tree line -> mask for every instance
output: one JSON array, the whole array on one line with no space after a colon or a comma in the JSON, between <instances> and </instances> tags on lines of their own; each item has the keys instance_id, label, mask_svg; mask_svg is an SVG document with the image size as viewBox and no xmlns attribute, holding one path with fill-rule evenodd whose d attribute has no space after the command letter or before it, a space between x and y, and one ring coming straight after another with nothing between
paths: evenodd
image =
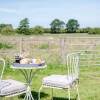
<instances>
[{"instance_id":1,"label":"tree line","mask_svg":"<svg viewBox=\"0 0 100 100\"><path fill-rule=\"evenodd\" d=\"M18 27L14 29L12 25L13 24L0 24L0 34L7 35L14 34L18 33L16 34L22 34L26 35L37 34L49 33L54 34L69 33L83 33L96 34L100 34L100 28L92 28L88 27L84 28L80 28L80 26L78 20L74 19L69 19L66 23L63 21L59 19L54 19L50 24L50 28L45 28L42 26L36 25L38 26L32 27L30 27L29 19L27 18L22 19L19 23L19 26Z\"/></svg>"}]
</instances>

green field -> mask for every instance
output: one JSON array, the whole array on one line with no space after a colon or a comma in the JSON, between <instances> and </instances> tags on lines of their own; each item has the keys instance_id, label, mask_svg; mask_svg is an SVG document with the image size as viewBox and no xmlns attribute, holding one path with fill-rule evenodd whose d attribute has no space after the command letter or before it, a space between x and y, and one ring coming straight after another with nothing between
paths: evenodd
<instances>
[{"instance_id":1,"label":"green field","mask_svg":"<svg viewBox=\"0 0 100 100\"><path fill-rule=\"evenodd\" d=\"M79 88L80 96L81 100L100 100L100 67L90 67L84 66L86 67L80 67L80 79ZM50 64L47 68L42 70L37 73L33 79L32 88L32 92L35 99L37 100L37 97L38 91L41 85L42 78L48 75L55 74L66 74L67 72L66 67L64 65ZM19 71L12 70L7 68L6 72L5 73L5 78L8 79L10 78L19 80L24 82L24 78L23 77L20 73ZM54 100L67 100L68 95L67 92L68 91L60 90L59 91L55 89L54 92ZM41 100L50 100L51 90L46 88L42 90L41 95ZM71 100L75 100L75 90L72 89ZM13 100L18 100L18 98L18 97L14 97ZM6 98L6 100L11 100L11 98ZM22 97L19 97L19 99L22 100L23 95Z\"/></svg>"},{"instance_id":2,"label":"green field","mask_svg":"<svg viewBox=\"0 0 100 100\"><path fill-rule=\"evenodd\" d=\"M81 45L84 41L84 44L91 43L91 42L93 39L93 42L94 44L98 42L98 44L99 44L99 38L97 35L97 39L93 37L92 39L88 38L85 41L84 37L88 36L86 34L84 35L80 35L78 39L77 38L76 39L77 35L74 39L74 35L59 35L57 38L57 35L53 35L35 36L21 36L24 37L27 41L27 39L46 40L43 42L39 42L39 45L35 44L35 42L31 42L35 45L31 45L31 50L34 50L33 55L35 54L39 56L42 54L40 53L39 55L40 50L42 53L43 57L45 57L47 61L47 65L48 65L46 69L43 69L41 70L34 76L32 84L32 93L35 99L35 100L39 99L37 97L38 91L41 85L42 79L44 77L53 74L65 74L67 73L66 66L59 61L60 59L61 61L60 57L59 52L61 52L60 46L58 44L58 39L67 38L66 42L64 42L68 45L68 43L71 44L74 43L81 43ZM71 48L69 44L69 46L69 48L67 45L65 49L66 51L71 50L69 51L74 52L77 50L82 50L86 52L86 55L84 56L86 62L84 62L81 58L80 61L81 61L80 66L80 79L79 88L80 96L81 100L100 100L100 65L95 65L98 64L99 64L99 62L95 64L95 61L99 61L100 57L99 59L93 57L99 57L100 53L98 52L97 52L91 56L87 56L95 51L91 52L89 51L93 50L91 49L100 51L100 45L95 45L97 46L92 45L95 46L91 48L88 46L72 46ZM0 56L4 57L6 60L10 60L11 63L11 60L15 54L11 53L14 52L18 52L19 48L19 36L11 36L5 37L7 36L1 36L0 39L1 40L0 42L6 42L10 44L11 44L11 48L7 48L9 47L7 45L5 49L4 46L0 46L3 47L0 51ZM4 75L3 79L10 79L8 78L14 79L25 82L24 79L19 70L14 70L9 67L7 63L6 69ZM54 100L68 100L68 93L63 90L59 90L59 91L55 89L54 92ZM46 88L47 89L43 89L41 93L41 100L50 100L51 90ZM22 100L23 98L23 94L22 96L10 98L5 98L5 100ZM76 91L72 89L71 96L71 100L75 100L75 93ZM51 39L54 41L50 41L51 44L48 46L46 39L48 40ZM91 58L91 60L86 60L87 59L88 59ZM28 41L24 42L27 43L27 42ZM10 55L8 56L7 54L8 54ZM24 45L26 45L25 43ZM6 53L4 52L8 52ZM35 48L37 49L34 49ZM39 52L36 52L37 51ZM49 54L51 55L48 55Z\"/></svg>"}]
</instances>

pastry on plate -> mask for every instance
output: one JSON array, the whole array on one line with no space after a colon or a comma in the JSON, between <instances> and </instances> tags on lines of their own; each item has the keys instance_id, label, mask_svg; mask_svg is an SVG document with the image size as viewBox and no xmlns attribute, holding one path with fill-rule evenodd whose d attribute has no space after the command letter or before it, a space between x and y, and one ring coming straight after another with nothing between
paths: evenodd
<instances>
[{"instance_id":1,"label":"pastry on plate","mask_svg":"<svg viewBox=\"0 0 100 100\"><path fill-rule=\"evenodd\" d=\"M32 60L28 58L24 58L20 60L20 64L30 64Z\"/></svg>"}]
</instances>

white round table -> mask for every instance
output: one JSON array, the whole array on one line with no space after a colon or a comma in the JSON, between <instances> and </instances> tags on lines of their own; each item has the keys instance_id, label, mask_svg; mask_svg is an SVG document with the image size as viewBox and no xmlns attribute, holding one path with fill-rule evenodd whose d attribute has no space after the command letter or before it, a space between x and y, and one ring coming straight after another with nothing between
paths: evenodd
<instances>
[{"instance_id":1,"label":"white round table","mask_svg":"<svg viewBox=\"0 0 100 100\"><path fill-rule=\"evenodd\" d=\"M39 64L25 64L13 63L11 66L11 68L15 69L19 69L20 71L23 75L25 79L27 87L26 96L25 94L24 100L34 100L34 99L31 92L31 88L32 80L34 76L40 68L41 69L48 67L47 66L45 63ZM34 70L35 68L35 72Z\"/></svg>"}]
</instances>

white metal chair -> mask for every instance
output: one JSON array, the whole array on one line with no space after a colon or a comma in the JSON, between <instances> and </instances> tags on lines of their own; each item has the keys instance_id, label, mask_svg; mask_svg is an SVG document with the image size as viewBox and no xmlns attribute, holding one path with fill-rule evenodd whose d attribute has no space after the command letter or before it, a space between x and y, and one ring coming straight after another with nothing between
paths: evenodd
<instances>
[{"instance_id":1,"label":"white metal chair","mask_svg":"<svg viewBox=\"0 0 100 100\"><path fill-rule=\"evenodd\" d=\"M5 60L4 59L0 59L0 69L1 73L0 80L0 96L1 98L6 97L11 97L16 96L21 94L26 93L27 88L25 84L21 82L14 80L11 79L3 80L2 79L5 68ZM0 100L1 100L1 99L0 98Z\"/></svg>"},{"instance_id":2,"label":"white metal chair","mask_svg":"<svg viewBox=\"0 0 100 100\"><path fill-rule=\"evenodd\" d=\"M72 54L68 54L66 60L67 58L66 63L68 72L67 75L51 75L43 78L42 82L42 86L40 87L38 96L39 100L40 100L40 94L41 90L43 87L52 88L52 100L53 100L53 89L55 88L59 89L63 89L68 90L68 99L70 100L70 92L71 88L75 88L76 86L77 95L77 99L80 100L78 88L79 78L79 53L70 53Z\"/></svg>"}]
</instances>

